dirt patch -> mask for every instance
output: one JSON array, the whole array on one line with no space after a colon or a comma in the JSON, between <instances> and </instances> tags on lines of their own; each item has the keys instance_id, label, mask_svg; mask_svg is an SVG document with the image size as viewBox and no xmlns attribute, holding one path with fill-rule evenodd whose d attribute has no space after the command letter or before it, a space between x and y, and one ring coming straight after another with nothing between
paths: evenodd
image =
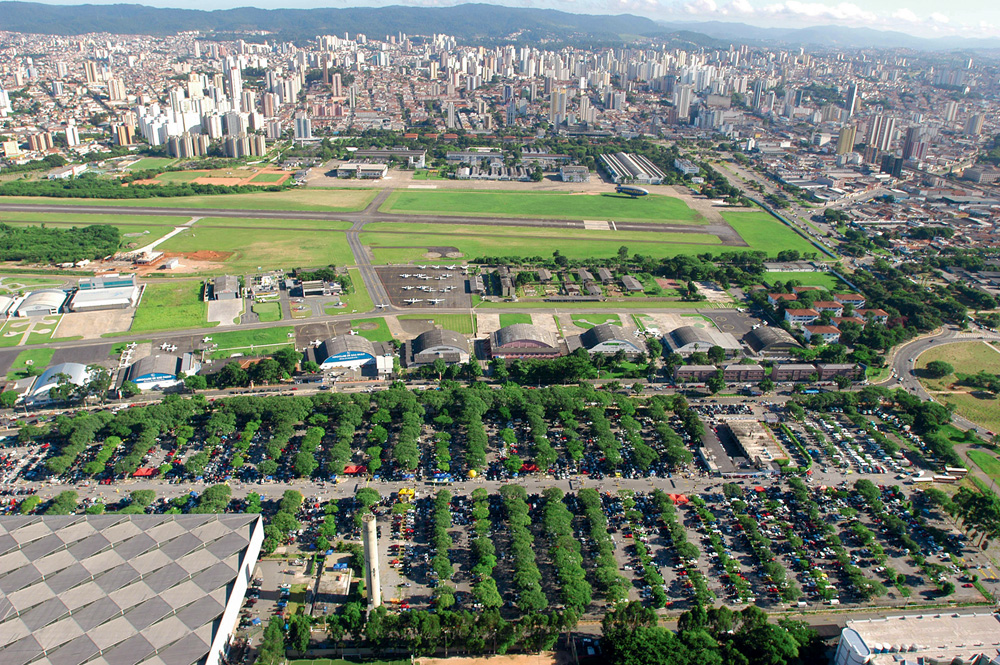
<instances>
[{"instance_id":1,"label":"dirt patch","mask_svg":"<svg viewBox=\"0 0 1000 665\"><path fill-rule=\"evenodd\" d=\"M156 185L165 184L160 181L155 179L144 179L140 180L135 180L128 184L137 185Z\"/></svg>"},{"instance_id":2,"label":"dirt patch","mask_svg":"<svg viewBox=\"0 0 1000 665\"><path fill-rule=\"evenodd\" d=\"M222 252L210 250L199 250L194 252L178 253L166 253L166 258L179 257L197 261L225 261L232 257L235 252Z\"/></svg>"},{"instance_id":3,"label":"dirt patch","mask_svg":"<svg viewBox=\"0 0 1000 665\"><path fill-rule=\"evenodd\" d=\"M248 184L249 179L233 178L209 177L199 177L191 181L195 184L229 186L235 186L243 184Z\"/></svg>"},{"instance_id":4,"label":"dirt patch","mask_svg":"<svg viewBox=\"0 0 1000 665\"><path fill-rule=\"evenodd\" d=\"M665 289L677 289L681 288L681 283L676 280L661 278L655 278L655 281L658 286Z\"/></svg>"}]
</instances>

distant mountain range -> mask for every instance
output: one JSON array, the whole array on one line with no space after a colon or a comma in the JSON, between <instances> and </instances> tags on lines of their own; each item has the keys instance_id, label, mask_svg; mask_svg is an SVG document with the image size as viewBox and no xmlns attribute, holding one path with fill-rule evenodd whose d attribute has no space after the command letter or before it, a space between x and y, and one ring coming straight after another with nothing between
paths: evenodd
<instances>
[{"instance_id":1,"label":"distant mountain range","mask_svg":"<svg viewBox=\"0 0 1000 665\"><path fill-rule=\"evenodd\" d=\"M835 26L819 26L799 29L761 28L739 23L715 22L658 22L644 16L573 14L559 11L483 4L468 4L439 8L402 6L265 10L251 7L211 11L157 8L131 4L103 5L53 5L36 3L0 1L0 30L29 33L72 35L94 33L167 35L194 30L240 34L265 29L280 39L305 41L321 34L363 33L375 38L400 32L416 35L448 34L464 41L490 42L516 36L517 42L538 44L557 43L595 44L623 43L642 38L655 38L677 44L716 47L733 43L799 45L814 45L846 48L875 46L935 50L1000 49L1000 40L950 37L924 40L904 33Z\"/></svg>"},{"instance_id":2,"label":"distant mountain range","mask_svg":"<svg viewBox=\"0 0 1000 665\"><path fill-rule=\"evenodd\" d=\"M927 39L896 31L881 31L868 28L855 28L832 25L801 28L765 28L739 23L710 21L706 22L660 22L661 26L668 31L683 30L701 34L718 40L735 43L806 45L851 48L879 47L886 48L906 48L918 50L961 50L1000 49L1000 39L983 39L955 36Z\"/></svg>"}]
</instances>

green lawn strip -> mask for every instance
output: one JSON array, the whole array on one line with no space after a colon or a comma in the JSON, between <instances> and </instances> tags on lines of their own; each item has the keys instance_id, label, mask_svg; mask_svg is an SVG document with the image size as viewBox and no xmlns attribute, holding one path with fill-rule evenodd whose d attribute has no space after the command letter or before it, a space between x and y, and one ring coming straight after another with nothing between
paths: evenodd
<instances>
[{"instance_id":1,"label":"green lawn strip","mask_svg":"<svg viewBox=\"0 0 1000 665\"><path fill-rule=\"evenodd\" d=\"M993 455L983 450L976 450L974 449L967 452L968 457L988 475L995 481L1000 482L1000 461Z\"/></svg>"},{"instance_id":2,"label":"green lawn strip","mask_svg":"<svg viewBox=\"0 0 1000 665\"><path fill-rule=\"evenodd\" d=\"M252 310L258 317L261 322L273 322L280 321L282 317L281 310L279 302L271 301L273 302L257 302L252 305Z\"/></svg>"},{"instance_id":3,"label":"green lawn strip","mask_svg":"<svg viewBox=\"0 0 1000 665\"><path fill-rule=\"evenodd\" d=\"M798 281L803 286L818 286L828 291L837 293L844 292L849 292L852 290L832 273L826 272L767 272L764 277L764 282L770 286L779 281L781 282Z\"/></svg>"},{"instance_id":4,"label":"green lawn strip","mask_svg":"<svg viewBox=\"0 0 1000 665\"><path fill-rule=\"evenodd\" d=\"M80 205L130 207L189 208L211 208L245 210L290 210L343 212L363 210L374 197L376 189L349 189L299 188L280 192L264 192L244 194L229 194L174 197L162 197L131 199L95 199L40 197L2 197L5 203L33 203L49 205Z\"/></svg>"},{"instance_id":5,"label":"green lawn strip","mask_svg":"<svg viewBox=\"0 0 1000 665\"><path fill-rule=\"evenodd\" d=\"M591 239L568 239L556 236L532 236L522 237L498 235L458 236L444 230L438 234L397 234L364 232L360 234L361 243L371 247L376 262L384 264L422 262L429 260L425 255L431 247L456 247L466 260L487 256L513 256L531 258L549 259L556 250L570 259L581 260L616 257L623 242L617 235L605 233ZM633 243L629 251L658 258L666 258L679 255L694 256L706 253L718 253L728 248L715 244L688 244L668 242ZM706 234L681 234L691 243L697 243L700 239L717 238ZM433 258L433 262L446 262L450 259ZM480 232L486 233L498 227L489 227Z\"/></svg>"},{"instance_id":6,"label":"green lawn strip","mask_svg":"<svg viewBox=\"0 0 1000 665\"><path fill-rule=\"evenodd\" d=\"M51 362L55 349L42 348L44 349L31 349L20 352L7 374L8 380L18 380L28 376L27 372L30 360L30 365L36 373L41 373Z\"/></svg>"},{"instance_id":7,"label":"green lawn strip","mask_svg":"<svg viewBox=\"0 0 1000 665\"><path fill-rule=\"evenodd\" d=\"M233 253L224 261L225 266L213 272L234 271L239 272L275 268L287 269L344 265L353 261L353 256L346 242L346 235L340 232L333 232L318 234L312 231L292 231L263 228L236 229L195 226L174 236L158 246L158 250L173 252L195 252L201 250Z\"/></svg>"},{"instance_id":8,"label":"green lawn strip","mask_svg":"<svg viewBox=\"0 0 1000 665\"><path fill-rule=\"evenodd\" d=\"M458 236L474 238L482 236L494 236L499 235L514 240L523 238L566 239L597 241L607 241L611 240L636 243L667 243L721 245L721 239L714 235L700 232L694 228L692 233L679 232L629 231L598 231L576 228L543 228L499 225L495 226L487 226L452 224L378 222L365 225L366 232L377 233L395 233ZM636 248L630 248L635 254Z\"/></svg>"},{"instance_id":9,"label":"green lawn strip","mask_svg":"<svg viewBox=\"0 0 1000 665\"><path fill-rule=\"evenodd\" d=\"M681 301L657 301L650 299L636 299L634 300L596 302L592 301L576 302L568 301L559 301L557 305L560 310L581 309L587 310L596 309L610 309L614 310L633 309L655 310L660 309L692 309L698 304ZM531 301L521 300L517 302L503 302L483 301L477 305L477 309L553 309L555 303L543 301Z\"/></svg>"},{"instance_id":10,"label":"green lawn strip","mask_svg":"<svg viewBox=\"0 0 1000 665\"><path fill-rule=\"evenodd\" d=\"M342 231L349 229L352 225L350 222L322 220L295 219L243 218L213 217L205 217L198 220L195 224L195 228L216 227L251 227L271 230L275 233L283 233L287 231L309 230L319 230Z\"/></svg>"},{"instance_id":11,"label":"green lawn strip","mask_svg":"<svg viewBox=\"0 0 1000 665\"><path fill-rule=\"evenodd\" d=\"M678 198L656 194L636 199L611 193L597 195L565 193L455 190L396 190L381 207L380 211L401 213L453 215L479 215L493 217L667 222L696 224L705 223L704 219Z\"/></svg>"},{"instance_id":12,"label":"green lawn strip","mask_svg":"<svg viewBox=\"0 0 1000 665\"><path fill-rule=\"evenodd\" d=\"M532 319L530 314L522 313L509 313L507 314L501 314L499 318L500 326L505 327L510 325L522 323L525 324L532 324Z\"/></svg>"},{"instance_id":13,"label":"green lawn strip","mask_svg":"<svg viewBox=\"0 0 1000 665\"><path fill-rule=\"evenodd\" d=\"M145 286L140 303L129 331L132 334L153 331L205 327L218 324L207 322L207 303L202 301L201 296L202 284L196 281L186 281L177 283L150 283Z\"/></svg>"},{"instance_id":14,"label":"green lawn strip","mask_svg":"<svg viewBox=\"0 0 1000 665\"><path fill-rule=\"evenodd\" d=\"M471 315L463 314L445 314L433 315L411 314L404 314L397 317L400 320L427 320L444 329L453 331L462 334L466 334L470 335L474 334L473 319Z\"/></svg>"},{"instance_id":15,"label":"green lawn strip","mask_svg":"<svg viewBox=\"0 0 1000 665\"><path fill-rule=\"evenodd\" d=\"M27 345L32 345L49 343L75 341L82 339L84 338L81 336L77 336L53 338L49 333L30 333L25 343Z\"/></svg>"},{"instance_id":16,"label":"green lawn strip","mask_svg":"<svg viewBox=\"0 0 1000 665\"><path fill-rule=\"evenodd\" d=\"M571 315L571 319L576 326L580 328L589 329L598 325L609 323L620 326L621 322L617 314L587 314Z\"/></svg>"},{"instance_id":17,"label":"green lawn strip","mask_svg":"<svg viewBox=\"0 0 1000 665\"><path fill-rule=\"evenodd\" d=\"M363 312L374 310L374 304L369 294L361 276L359 270L353 268L348 270L353 287L352 293L342 295L341 300L345 307L339 308L327 307L323 310L328 314Z\"/></svg>"},{"instance_id":18,"label":"green lawn strip","mask_svg":"<svg viewBox=\"0 0 1000 665\"><path fill-rule=\"evenodd\" d=\"M369 318L367 319L357 319L351 321L352 331L355 331L359 335L373 342L387 342L392 339L392 335L384 318Z\"/></svg>"},{"instance_id":19,"label":"green lawn strip","mask_svg":"<svg viewBox=\"0 0 1000 665\"><path fill-rule=\"evenodd\" d=\"M802 253L809 252L821 253L815 246L779 220L764 211L725 211L721 213L724 220L747 242L751 249L765 252L770 256L776 256L781 250L797 250Z\"/></svg>"},{"instance_id":20,"label":"green lawn strip","mask_svg":"<svg viewBox=\"0 0 1000 665\"><path fill-rule=\"evenodd\" d=\"M294 337L289 337L290 334L294 334L294 328L290 326L275 327L255 329L251 330L214 333L210 335L212 344L216 345L220 351L238 348L248 348L252 346L268 346L294 342Z\"/></svg>"},{"instance_id":21,"label":"green lawn strip","mask_svg":"<svg viewBox=\"0 0 1000 665\"><path fill-rule=\"evenodd\" d=\"M151 343L151 340L130 340L128 341L118 342L113 345L109 352L109 357L117 359L122 355L129 344L137 344Z\"/></svg>"}]
</instances>

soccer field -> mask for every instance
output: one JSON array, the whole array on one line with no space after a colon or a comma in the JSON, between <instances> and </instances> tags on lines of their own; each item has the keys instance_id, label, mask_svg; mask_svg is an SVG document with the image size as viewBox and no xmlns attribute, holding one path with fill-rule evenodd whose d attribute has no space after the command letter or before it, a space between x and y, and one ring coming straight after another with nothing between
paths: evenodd
<instances>
[{"instance_id":1,"label":"soccer field","mask_svg":"<svg viewBox=\"0 0 1000 665\"><path fill-rule=\"evenodd\" d=\"M384 212L423 214L458 215L518 218L538 218L651 222L690 224L706 223L704 219L678 198L660 195L651 195L635 199L615 194L483 191L461 190L418 190L414 191L395 191L379 209Z\"/></svg>"}]
</instances>

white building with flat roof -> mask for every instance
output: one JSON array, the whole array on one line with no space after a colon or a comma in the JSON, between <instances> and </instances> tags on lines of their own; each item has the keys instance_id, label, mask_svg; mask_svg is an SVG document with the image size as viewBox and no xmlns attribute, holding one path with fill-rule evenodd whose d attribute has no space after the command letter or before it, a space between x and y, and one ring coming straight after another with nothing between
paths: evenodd
<instances>
[{"instance_id":1,"label":"white building with flat roof","mask_svg":"<svg viewBox=\"0 0 1000 665\"><path fill-rule=\"evenodd\" d=\"M835 665L885 665L950 664L955 658L970 664L980 655L987 656L987 663L1000 652L1000 616L990 613L927 613L916 615L903 615L861 620L848 620L842 632L834 660Z\"/></svg>"}]
</instances>

